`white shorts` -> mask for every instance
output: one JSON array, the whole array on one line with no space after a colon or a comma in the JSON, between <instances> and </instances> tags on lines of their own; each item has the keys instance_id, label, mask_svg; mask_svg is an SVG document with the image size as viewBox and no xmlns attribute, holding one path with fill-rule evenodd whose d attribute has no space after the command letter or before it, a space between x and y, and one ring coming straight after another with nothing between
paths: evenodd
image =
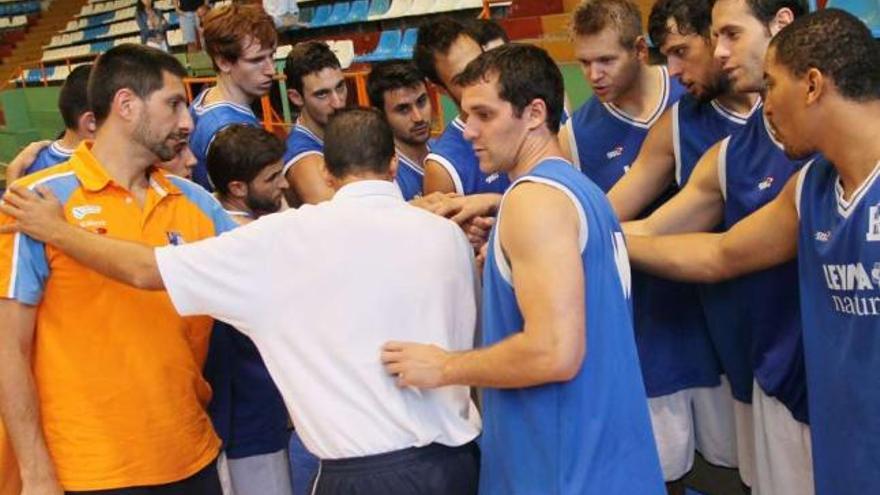
<instances>
[{"instance_id":1,"label":"white shorts","mask_svg":"<svg viewBox=\"0 0 880 495\"><path fill-rule=\"evenodd\" d=\"M795 420L790 411L778 400L765 394L756 381L753 388L755 474L752 495L810 495L814 494L810 430L809 426Z\"/></svg>"},{"instance_id":2,"label":"white shorts","mask_svg":"<svg viewBox=\"0 0 880 495\"><path fill-rule=\"evenodd\" d=\"M670 482L680 479L692 469L695 450L699 450L711 463L729 467L735 467L734 424L732 410L732 398L725 379L720 386L688 389L664 396L648 399L652 425L665 481Z\"/></svg>"},{"instance_id":3,"label":"white shorts","mask_svg":"<svg viewBox=\"0 0 880 495\"><path fill-rule=\"evenodd\" d=\"M258 455L235 459L227 459L224 451L218 464L218 471L224 495L292 495L292 488L287 450L284 449L273 453Z\"/></svg>"},{"instance_id":4,"label":"white shorts","mask_svg":"<svg viewBox=\"0 0 880 495\"><path fill-rule=\"evenodd\" d=\"M736 444L737 464L742 482L747 486L752 487L755 467L754 426L754 417L753 408L751 404L744 403L734 399L734 411Z\"/></svg>"}]
</instances>

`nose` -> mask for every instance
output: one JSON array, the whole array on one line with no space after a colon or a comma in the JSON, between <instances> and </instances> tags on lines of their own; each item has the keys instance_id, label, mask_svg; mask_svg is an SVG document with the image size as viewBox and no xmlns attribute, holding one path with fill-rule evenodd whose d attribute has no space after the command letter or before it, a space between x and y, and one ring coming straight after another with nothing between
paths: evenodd
<instances>
[{"instance_id":1,"label":"nose","mask_svg":"<svg viewBox=\"0 0 880 495\"><path fill-rule=\"evenodd\" d=\"M288 188L289 186L288 182L286 178L283 174L278 174L275 181L276 185L279 189L284 190Z\"/></svg>"},{"instance_id":2,"label":"nose","mask_svg":"<svg viewBox=\"0 0 880 495\"><path fill-rule=\"evenodd\" d=\"M469 118L465 121L465 127L463 132L463 136L467 141L472 142L478 137L479 133L476 122L477 119Z\"/></svg>"},{"instance_id":3,"label":"nose","mask_svg":"<svg viewBox=\"0 0 880 495\"><path fill-rule=\"evenodd\" d=\"M678 57L667 57L667 65L668 71L670 76L675 77L680 77L683 73L683 65Z\"/></svg>"},{"instance_id":4,"label":"nose","mask_svg":"<svg viewBox=\"0 0 880 495\"><path fill-rule=\"evenodd\" d=\"M412 122L421 122L424 120L423 113L418 107L414 106L410 117Z\"/></svg>"},{"instance_id":5,"label":"nose","mask_svg":"<svg viewBox=\"0 0 880 495\"><path fill-rule=\"evenodd\" d=\"M587 70L589 79L591 83L598 83L604 74L602 69L596 64L591 64Z\"/></svg>"},{"instance_id":6,"label":"nose","mask_svg":"<svg viewBox=\"0 0 880 495\"><path fill-rule=\"evenodd\" d=\"M179 127L178 131L190 133L194 127L194 123L191 115L188 110L180 111L180 116L178 125Z\"/></svg>"},{"instance_id":7,"label":"nose","mask_svg":"<svg viewBox=\"0 0 880 495\"><path fill-rule=\"evenodd\" d=\"M331 106L334 110L344 108L346 103L347 92L343 91L339 92L335 91L332 94Z\"/></svg>"},{"instance_id":8,"label":"nose","mask_svg":"<svg viewBox=\"0 0 880 495\"><path fill-rule=\"evenodd\" d=\"M719 38L714 51L714 58L722 62L726 62L730 57L730 51L728 47L727 48L727 43Z\"/></svg>"}]
</instances>

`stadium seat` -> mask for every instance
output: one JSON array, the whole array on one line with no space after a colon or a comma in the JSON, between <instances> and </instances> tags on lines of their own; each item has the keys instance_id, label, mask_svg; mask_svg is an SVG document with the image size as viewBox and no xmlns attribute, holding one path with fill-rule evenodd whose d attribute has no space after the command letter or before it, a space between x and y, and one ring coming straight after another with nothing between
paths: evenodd
<instances>
[{"instance_id":1,"label":"stadium seat","mask_svg":"<svg viewBox=\"0 0 880 495\"><path fill-rule=\"evenodd\" d=\"M408 60L412 59L414 46L417 40L418 32L418 28L408 28L403 34L402 40L394 57L395 59Z\"/></svg>"},{"instance_id":2,"label":"stadium seat","mask_svg":"<svg viewBox=\"0 0 880 495\"><path fill-rule=\"evenodd\" d=\"M327 26L333 26L343 24L345 23L350 9L350 2L345 1L333 3L333 8L330 16L324 25Z\"/></svg>"},{"instance_id":3,"label":"stadium seat","mask_svg":"<svg viewBox=\"0 0 880 495\"><path fill-rule=\"evenodd\" d=\"M482 0L461 0L457 7L457 10L471 9L475 9L482 8L483 4Z\"/></svg>"},{"instance_id":4,"label":"stadium seat","mask_svg":"<svg viewBox=\"0 0 880 495\"><path fill-rule=\"evenodd\" d=\"M369 6L368 0L354 0L352 3L345 23L353 23L366 21L368 16Z\"/></svg>"},{"instance_id":5,"label":"stadium seat","mask_svg":"<svg viewBox=\"0 0 880 495\"><path fill-rule=\"evenodd\" d=\"M339 61L342 69L346 69L350 67L355 58L354 47L352 40L344 40L331 41L328 44L334 53Z\"/></svg>"},{"instance_id":6,"label":"stadium seat","mask_svg":"<svg viewBox=\"0 0 880 495\"><path fill-rule=\"evenodd\" d=\"M876 0L829 0L826 5L826 8L837 8L848 12L860 18L872 31L875 38L880 38L880 3Z\"/></svg>"},{"instance_id":7,"label":"stadium seat","mask_svg":"<svg viewBox=\"0 0 880 495\"><path fill-rule=\"evenodd\" d=\"M389 10L391 5L389 0L373 0L369 7L368 16L368 20L373 20L382 18Z\"/></svg>"},{"instance_id":8,"label":"stadium seat","mask_svg":"<svg viewBox=\"0 0 880 495\"><path fill-rule=\"evenodd\" d=\"M401 34L399 30L388 30L381 33L376 49L372 52L355 58L356 62L371 62L385 60L395 57L401 43Z\"/></svg>"},{"instance_id":9,"label":"stadium seat","mask_svg":"<svg viewBox=\"0 0 880 495\"><path fill-rule=\"evenodd\" d=\"M316 8L314 15L310 23L310 27L320 27L326 25L327 21L330 17L333 9L333 5L325 4L326 5L321 5Z\"/></svg>"},{"instance_id":10,"label":"stadium seat","mask_svg":"<svg viewBox=\"0 0 880 495\"><path fill-rule=\"evenodd\" d=\"M300 8L299 20L304 23L310 23L315 13L315 8L311 6L306 6Z\"/></svg>"},{"instance_id":11,"label":"stadium seat","mask_svg":"<svg viewBox=\"0 0 880 495\"><path fill-rule=\"evenodd\" d=\"M391 6L384 16L381 17L381 19L391 19L405 16L409 10L413 7L413 0L392 0Z\"/></svg>"}]
</instances>

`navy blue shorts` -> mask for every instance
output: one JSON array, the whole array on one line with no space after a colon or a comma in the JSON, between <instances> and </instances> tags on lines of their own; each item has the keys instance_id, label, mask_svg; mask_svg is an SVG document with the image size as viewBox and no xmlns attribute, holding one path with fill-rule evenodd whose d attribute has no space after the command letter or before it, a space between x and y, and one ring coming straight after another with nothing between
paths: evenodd
<instances>
[{"instance_id":1,"label":"navy blue shorts","mask_svg":"<svg viewBox=\"0 0 880 495\"><path fill-rule=\"evenodd\" d=\"M222 490L219 479L215 460L200 471L190 477L183 480L162 485L135 487L90 491L67 491L67 495L222 495Z\"/></svg>"}]
</instances>

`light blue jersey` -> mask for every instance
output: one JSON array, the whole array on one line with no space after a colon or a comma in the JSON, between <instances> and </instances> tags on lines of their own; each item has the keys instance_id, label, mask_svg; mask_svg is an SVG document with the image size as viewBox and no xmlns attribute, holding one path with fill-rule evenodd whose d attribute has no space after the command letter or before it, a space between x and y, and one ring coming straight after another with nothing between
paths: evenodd
<instances>
[{"instance_id":1,"label":"light blue jersey","mask_svg":"<svg viewBox=\"0 0 880 495\"><path fill-rule=\"evenodd\" d=\"M190 111L194 124L194 128L189 141L190 147L197 160L197 164L193 172L193 181L210 191L214 190L209 178L206 162L208 152L216 134L225 127L234 124L244 124L259 127L260 123L249 107L229 102L221 102L210 104L205 104L205 99L210 88L203 91L195 98L190 107Z\"/></svg>"},{"instance_id":2,"label":"light blue jersey","mask_svg":"<svg viewBox=\"0 0 880 495\"><path fill-rule=\"evenodd\" d=\"M286 175L290 168L294 166L296 162L310 155L316 155L323 158L323 154L324 144L322 139L302 124L297 123L289 134L286 141L286 150L283 159L283 167L282 174Z\"/></svg>"},{"instance_id":3,"label":"light blue jersey","mask_svg":"<svg viewBox=\"0 0 880 495\"><path fill-rule=\"evenodd\" d=\"M562 159L545 159L515 183L539 182L561 190L569 196L579 210L586 311L586 356L578 374L570 381L518 389L484 389L482 452L480 483L480 495L587 494L624 494L659 495L666 494L655 446L633 335L629 280L630 274L625 242L618 223L604 195L595 185ZM522 331L524 321L511 280L511 270L500 247L498 222L490 237L490 247L484 269L482 322L483 344L489 346ZM505 214L502 200L498 219Z\"/></svg>"},{"instance_id":4,"label":"light blue jersey","mask_svg":"<svg viewBox=\"0 0 880 495\"><path fill-rule=\"evenodd\" d=\"M60 141L54 141L47 147L41 150L32 164L24 170L24 175L31 174L69 160L74 151L61 146Z\"/></svg>"},{"instance_id":5,"label":"light blue jersey","mask_svg":"<svg viewBox=\"0 0 880 495\"><path fill-rule=\"evenodd\" d=\"M817 495L860 494L880 494L880 186L877 182L880 163L865 182L847 199L843 198L839 176L832 164L822 157L818 157L798 176L797 201L800 220L798 251L798 266L810 410L814 473Z\"/></svg>"},{"instance_id":6,"label":"light blue jersey","mask_svg":"<svg viewBox=\"0 0 880 495\"><path fill-rule=\"evenodd\" d=\"M465 139L463 134L465 123L457 116L447 126L443 133L436 141L432 147L431 153L425 159L432 160L442 165L452 179L458 194L467 195L482 193L504 193L511 182L505 174L486 174L480 170L479 161L470 142Z\"/></svg>"}]
</instances>

